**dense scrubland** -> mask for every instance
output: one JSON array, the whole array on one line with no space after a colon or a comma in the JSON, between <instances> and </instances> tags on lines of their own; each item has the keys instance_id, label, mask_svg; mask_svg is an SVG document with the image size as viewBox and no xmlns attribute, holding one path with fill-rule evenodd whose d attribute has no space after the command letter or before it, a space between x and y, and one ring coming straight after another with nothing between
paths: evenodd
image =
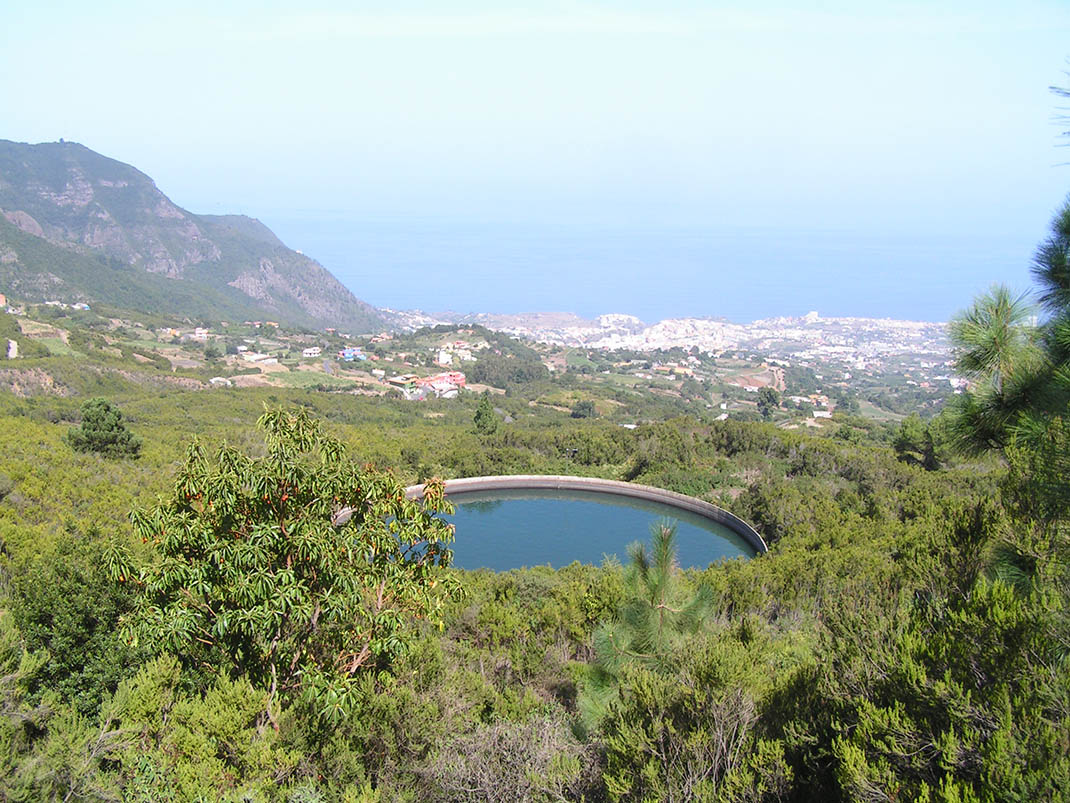
<instances>
[{"instance_id":1,"label":"dense scrubland","mask_svg":"<svg viewBox=\"0 0 1070 803\"><path fill-rule=\"evenodd\" d=\"M636 429L529 405L521 393L495 398L491 427L477 398L421 403L303 390L257 389L192 390L57 357L33 357L23 365L61 378L70 395L0 393L0 707L0 798L10 800L460 800L1060 800L1070 788L1070 675L1067 453L1070 211L1063 211L1037 258L1044 319L1035 327L1021 301L998 289L980 299L952 327L960 366L975 382L937 421L881 425L840 414L817 436L759 423L651 415ZM770 543L769 554L697 570L678 571L664 542L620 565L463 572L449 567L450 533L429 513L445 504L434 489L424 504L404 502L399 489L414 480L515 472L585 474L651 484L718 502L752 523ZM130 429L125 457L71 448L98 439L85 422L99 415L104 427ZM93 396L108 397L112 406L82 407Z\"/></svg>"},{"instance_id":2,"label":"dense scrubland","mask_svg":"<svg viewBox=\"0 0 1070 803\"><path fill-rule=\"evenodd\" d=\"M844 422L837 437L806 436L759 424L677 418L629 430L596 421L532 418L479 436L472 425L474 404L418 407L401 402L302 392L229 391L145 393L132 386L111 389L142 446L140 458L118 460L72 451L63 439L78 417L75 400L4 398L0 535L4 543L2 794L8 799L490 800L499 799L866 799L1054 797L1067 781L1067 692L1065 608L1052 530L1014 489L1021 478L990 458L928 472L880 442L887 430ZM110 577L106 557L118 543L145 566L157 557L135 534L128 515L174 493L188 440L197 435L211 450L223 440L250 454L265 454L255 423L265 404L310 411L359 463L370 463L405 482L429 476L554 472L628 478L716 500L755 524L773 547L767 556L672 575L673 593L684 599L707 587L710 605L698 626L667 640L654 658L638 654L622 661L615 676L620 696L594 728L583 728L578 713L600 624L611 621L635 592L624 566L532 568L505 573L442 571L457 581L438 621L406 620L396 632L404 648L354 675L343 716L327 719L308 696L293 696L267 721L268 689L238 662L200 670L154 642L131 643L119 620L144 614L136 584Z\"/></svg>"}]
</instances>

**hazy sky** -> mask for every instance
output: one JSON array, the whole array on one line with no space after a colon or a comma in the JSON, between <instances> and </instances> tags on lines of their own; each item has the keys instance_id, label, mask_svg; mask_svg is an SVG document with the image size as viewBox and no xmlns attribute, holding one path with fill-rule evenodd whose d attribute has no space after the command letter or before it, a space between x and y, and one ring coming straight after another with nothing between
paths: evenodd
<instances>
[{"instance_id":1,"label":"hazy sky","mask_svg":"<svg viewBox=\"0 0 1070 803\"><path fill-rule=\"evenodd\" d=\"M1027 287L1029 255L1070 186L1070 149L1060 150L1052 84L1069 85L1070 2L661 2L457 3L415 3L181 3L148 10L135 3L24 2L0 12L0 137L22 141L73 140L146 171L175 202L197 213L241 212L263 219L290 245L316 257L361 296L378 305L481 310L564 309L588 314L619 309L653 319L668 314L724 315L737 319L805 311L941 319L996 279Z\"/></svg>"}]
</instances>

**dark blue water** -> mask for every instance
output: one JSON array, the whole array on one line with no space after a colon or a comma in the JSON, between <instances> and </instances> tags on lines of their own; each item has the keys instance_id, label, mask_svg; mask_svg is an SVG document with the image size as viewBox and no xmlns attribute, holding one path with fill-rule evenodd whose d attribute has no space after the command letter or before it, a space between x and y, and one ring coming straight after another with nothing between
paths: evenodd
<instances>
[{"instance_id":1,"label":"dark blue water","mask_svg":"<svg viewBox=\"0 0 1070 803\"><path fill-rule=\"evenodd\" d=\"M455 524L454 565L465 569L488 568L498 571L537 565L563 566L575 561L600 565L606 556L614 555L622 562L628 561L627 546L634 541L650 542L650 526L666 518L677 523L678 561L681 567L701 567L725 559L754 556L754 552L743 539L725 527L700 516L667 505L600 493L580 491L512 490L449 495L457 510L449 519Z\"/></svg>"}]
</instances>

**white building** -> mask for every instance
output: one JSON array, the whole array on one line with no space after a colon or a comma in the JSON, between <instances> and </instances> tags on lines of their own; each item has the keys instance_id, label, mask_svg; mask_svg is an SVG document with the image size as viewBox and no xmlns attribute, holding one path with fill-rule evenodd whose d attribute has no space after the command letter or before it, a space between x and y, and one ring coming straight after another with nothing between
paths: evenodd
<instances>
[{"instance_id":1,"label":"white building","mask_svg":"<svg viewBox=\"0 0 1070 803\"><path fill-rule=\"evenodd\" d=\"M307 348L302 351L302 357L307 358L313 358L321 356L321 348L317 346Z\"/></svg>"}]
</instances>

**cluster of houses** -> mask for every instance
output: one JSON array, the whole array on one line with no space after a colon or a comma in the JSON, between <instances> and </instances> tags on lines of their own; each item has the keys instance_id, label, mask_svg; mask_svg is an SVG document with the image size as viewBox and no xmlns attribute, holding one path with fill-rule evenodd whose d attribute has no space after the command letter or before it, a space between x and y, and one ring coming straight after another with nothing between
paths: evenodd
<instances>
[{"instance_id":1,"label":"cluster of houses","mask_svg":"<svg viewBox=\"0 0 1070 803\"><path fill-rule=\"evenodd\" d=\"M337 358L345 362L364 361L369 360L369 355L363 352L362 348L358 346L352 346L343 348L337 352ZM318 346L303 349L302 354L302 358L317 358L323 355L322 348Z\"/></svg>"},{"instance_id":2,"label":"cluster of houses","mask_svg":"<svg viewBox=\"0 0 1070 803\"><path fill-rule=\"evenodd\" d=\"M69 304L58 301L51 300L44 303L48 306L86 311L90 310L90 306L86 303L82 302Z\"/></svg>"},{"instance_id":3,"label":"cluster of houses","mask_svg":"<svg viewBox=\"0 0 1070 803\"><path fill-rule=\"evenodd\" d=\"M260 365L271 365L278 364L278 357L272 355L251 351L238 346L238 350L243 360Z\"/></svg>"},{"instance_id":4,"label":"cluster of houses","mask_svg":"<svg viewBox=\"0 0 1070 803\"><path fill-rule=\"evenodd\" d=\"M693 367L679 363L675 363L663 364L659 363L654 365L652 370L656 372L668 375L672 375L678 377L694 377L695 373Z\"/></svg>"},{"instance_id":5,"label":"cluster of houses","mask_svg":"<svg viewBox=\"0 0 1070 803\"><path fill-rule=\"evenodd\" d=\"M0 293L0 311L15 315L21 315L25 314L24 308L20 306L16 306L14 302L9 303L5 293ZM71 303L71 304L54 300L43 302L46 306L86 311L91 309L89 304L82 302Z\"/></svg>"},{"instance_id":6,"label":"cluster of houses","mask_svg":"<svg viewBox=\"0 0 1070 803\"><path fill-rule=\"evenodd\" d=\"M325 328L325 332L330 335L336 335L341 338L347 340L352 338L351 333L342 332L338 332L337 328L331 327Z\"/></svg>"},{"instance_id":7,"label":"cluster of houses","mask_svg":"<svg viewBox=\"0 0 1070 803\"><path fill-rule=\"evenodd\" d=\"M431 376L422 377L411 373L395 375L387 378L384 369L372 369L371 375L400 392L406 400L421 400L431 398L455 398L466 385L465 373L453 370L444 371ZM451 365L453 355L462 360L475 360L469 350L469 344L459 342L439 350L439 365ZM373 355L369 355L359 346L347 346L335 352L337 359L343 362L364 362L378 359ZM323 349L319 346L313 346L302 350L302 357L311 359L323 356ZM378 336L375 340L381 341L389 338L389 336ZM399 353L397 357L403 359L409 355Z\"/></svg>"},{"instance_id":8,"label":"cluster of houses","mask_svg":"<svg viewBox=\"0 0 1070 803\"><path fill-rule=\"evenodd\" d=\"M437 347L435 358L435 363L444 367L451 366L455 360L463 362L472 362L477 359L472 352L490 347L488 343L484 342L473 344L463 340L457 340Z\"/></svg>"},{"instance_id":9,"label":"cluster of houses","mask_svg":"<svg viewBox=\"0 0 1070 803\"><path fill-rule=\"evenodd\" d=\"M685 359L673 362L655 362L651 364L648 360L640 359L633 359L618 363L614 363L614 367L630 370L633 376L642 379L652 379L656 374L677 379L684 378L692 378L696 376L695 367L700 365L701 361L693 356L689 356Z\"/></svg>"},{"instance_id":10,"label":"cluster of houses","mask_svg":"<svg viewBox=\"0 0 1070 803\"><path fill-rule=\"evenodd\" d=\"M14 304L9 305L6 295L0 292L0 311L6 312L13 315L21 315L25 314L25 310L23 308L15 306Z\"/></svg>"},{"instance_id":11,"label":"cluster of houses","mask_svg":"<svg viewBox=\"0 0 1070 803\"><path fill-rule=\"evenodd\" d=\"M209 330L203 327L197 327L190 331L185 330L173 327L163 327L155 330L155 334L159 340L169 340L178 339L184 341L193 341L203 343L207 342L211 333Z\"/></svg>"},{"instance_id":12,"label":"cluster of houses","mask_svg":"<svg viewBox=\"0 0 1070 803\"><path fill-rule=\"evenodd\" d=\"M460 390L466 386L466 378L464 373L457 371L447 371L432 376L424 377L419 377L413 374L406 374L394 376L386 380L388 384L400 391L405 399L412 400L421 400L433 397L447 399L456 398Z\"/></svg>"},{"instance_id":13,"label":"cluster of houses","mask_svg":"<svg viewBox=\"0 0 1070 803\"><path fill-rule=\"evenodd\" d=\"M828 419L832 417L832 412L829 398L825 395L821 394L811 394L807 396L792 395L788 397L788 400L798 405L808 404L814 406L811 412L812 418L823 418Z\"/></svg>"},{"instance_id":14,"label":"cluster of houses","mask_svg":"<svg viewBox=\"0 0 1070 803\"><path fill-rule=\"evenodd\" d=\"M345 362L362 361L368 361L368 355L359 347L347 347L342 349L338 353L338 358Z\"/></svg>"}]
</instances>

